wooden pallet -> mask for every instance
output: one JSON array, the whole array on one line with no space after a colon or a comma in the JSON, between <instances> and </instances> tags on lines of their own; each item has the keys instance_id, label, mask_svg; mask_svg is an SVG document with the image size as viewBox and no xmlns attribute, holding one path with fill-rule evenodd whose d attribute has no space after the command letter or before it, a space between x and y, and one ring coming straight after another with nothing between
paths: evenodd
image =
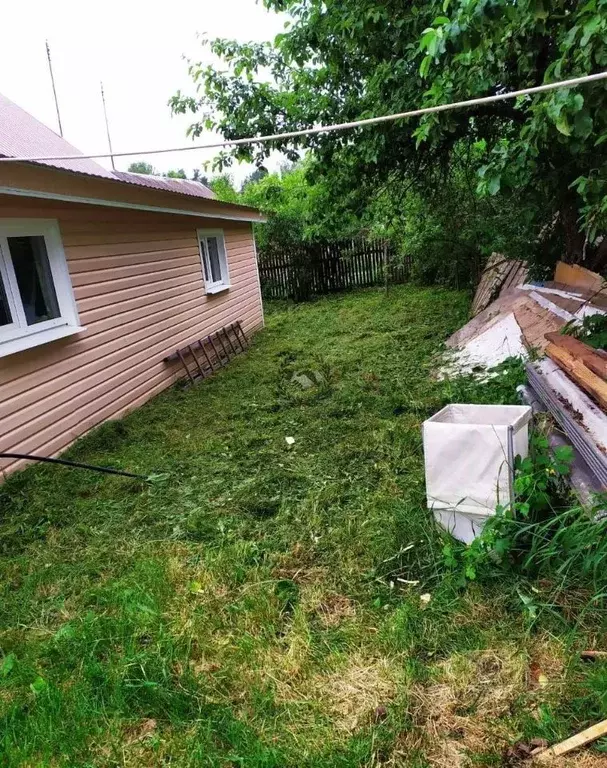
<instances>
[{"instance_id":1,"label":"wooden pallet","mask_svg":"<svg viewBox=\"0 0 607 768\"><path fill-rule=\"evenodd\" d=\"M180 361L185 374L191 385L208 377L218 370L224 367L236 356L248 348L249 342L239 320L227 326L221 328L213 333L186 346L178 349L172 354L164 358L165 363Z\"/></svg>"}]
</instances>

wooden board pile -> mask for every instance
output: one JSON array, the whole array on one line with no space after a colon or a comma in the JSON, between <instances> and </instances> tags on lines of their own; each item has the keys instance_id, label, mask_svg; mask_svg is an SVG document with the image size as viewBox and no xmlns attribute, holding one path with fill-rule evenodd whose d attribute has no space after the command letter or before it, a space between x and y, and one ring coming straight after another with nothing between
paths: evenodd
<instances>
[{"instance_id":1,"label":"wooden board pile","mask_svg":"<svg viewBox=\"0 0 607 768\"><path fill-rule=\"evenodd\" d=\"M479 376L488 375L484 371L515 355L534 362L527 362L527 371L533 398L541 404L541 409L549 411L558 425L558 438L573 444L576 459L587 473L596 480L591 490L607 489L607 352L594 349L571 335L562 333L564 326L580 324L589 315L607 314L607 284L602 277L579 266L558 263L553 282L538 284L513 284L524 273L495 256L490 262L475 298L475 316L446 342L451 357L439 372L439 376L470 374ZM498 297L482 309L488 296Z\"/></svg>"},{"instance_id":2,"label":"wooden board pile","mask_svg":"<svg viewBox=\"0 0 607 768\"><path fill-rule=\"evenodd\" d=\"M571 336L555 333L548 333L545 337L548 342L546 353L573 381L590 395L603 409L607 410L607 352L595 349Z\"/></svg>"},{"instance_id":3,"label":"wooden board pile","mask_svg":"<svg viewBox=\"0 0 607 768\"><path fill-rule=\"evenodd\" d=\"M545 334L560 331L566 323L582 321L586 316L594 314L607 314L607 291L603 292L598 283L602 278L580 267L559 264L555 274L556 280L541 284L526 283L501 289L498 297L446 341L447 348L452 351L450 362L439 373L444 376L464 374L497 365L509 357L516 356L527 357L530 350L543 355L549 343ZM565 278L577 282L573 285L559 282Z\"/></svg>"},{"instance_id":4,"label":"wooden board pile","mask_svg":"<svg viewBox=\"0 0 607 768\"><path fill-rule=\"evenodd\" d=\"M585 394L572 379L550 359L545 359L526 366L530 388L546 410L551 414L561 430L561 434L574 449L577 474L590 478L591 483L586 483L585 492L597 491L607 488L607 417L604 411ZM582 490L572 477L577 491Z\"/></svg>"},{"instance_id":5,"label":"wooden board pile","mask_svg":"<svg viewBox=\"0 0 607 768\"><path fill-rule=\"evenodd\" d=\"M509 289L525 283L528 273L528 268L524 262L507 259L501 254L493 253L487 263L483 272L473 300L472 309L472 315L475 316L480 312L485 309L502 293Z\"/></svg>"}]
</instances>

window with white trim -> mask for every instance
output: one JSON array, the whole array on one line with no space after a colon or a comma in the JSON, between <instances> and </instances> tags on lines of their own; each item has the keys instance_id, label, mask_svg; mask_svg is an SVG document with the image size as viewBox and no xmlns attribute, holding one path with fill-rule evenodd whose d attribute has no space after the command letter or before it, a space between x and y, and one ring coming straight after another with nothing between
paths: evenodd
<instances>
[{"instance_id":1,"label":"window with white trim","mask_svg":"<svg viewBox=\"0 0 607 768\"><path fill-rule=\"evenodd\" d=\"M206 289L206 293L216 293L230 287L227 257L223 230L217 229L198 229L197 233Z\"/></svg>"},{"instance_id":2,"label":"window with white trim","mask_svg":"<svg viewBox=\"0 0 607 768\"><path fill-rule=\"evenodd\" d=\"M77 312L57 221L36 219L0 219L0 357L32 347L82 330L79 326Z\"/></svg>"}]
</instances>

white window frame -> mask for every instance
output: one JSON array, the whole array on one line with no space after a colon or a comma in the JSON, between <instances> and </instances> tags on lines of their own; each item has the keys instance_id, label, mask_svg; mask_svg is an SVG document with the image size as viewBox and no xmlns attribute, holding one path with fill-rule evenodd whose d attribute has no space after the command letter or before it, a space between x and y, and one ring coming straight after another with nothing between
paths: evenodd
<instances>
[{"instance_id":1,"label":"white window frame","mask_svg":"<svg viewBox=\"0 0 607 768\"><path fill-rule=\"evenodd\" d=\"M229 289L230 285L228 262L224 233L222 229L205 229L197 229L197 237L203 273L203 277L207 294L214 294ZM218 244L218 250L221 274L221 280L217 281L210 280L212 273L208 250L207 238L216 236Z\"/></svg>"},{"instance_id":2,"label":"white window frame","mask_svg":"<svg viewBox=\"0 0 607 768\"><path fill-rule=\"evenodd\" d=\"M0 326L0 358L33 347L85 330L79 325L78 314L57 220L45 219L0 219L0 278L4 287L13 321L10 325ZM59 309L60 317L28 326L19 292L8 243L8 237L40 236L44 238L50 269Z\"/></svg>"}]
</instances>

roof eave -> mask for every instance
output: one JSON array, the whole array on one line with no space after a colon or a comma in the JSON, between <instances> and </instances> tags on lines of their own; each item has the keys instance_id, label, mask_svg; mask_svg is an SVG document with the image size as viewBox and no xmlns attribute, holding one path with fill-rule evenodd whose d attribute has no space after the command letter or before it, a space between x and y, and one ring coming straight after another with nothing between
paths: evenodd
<instances>
[{"instance_id":1,"label":"roof eave","mask_svg":"<svg viewBox=\"0 0 607 768\"><path fill-rule=\"evenodd\" d=\"M27 187L8 185L2 185L1 163L0 166L0 194L11 194L42 199L49 199L103 206L195 216L203 218L214 218L255 223L263 223L268 220L258 209L234 203L167 190L162 190L128 183L115 178L99 177L86 173L53 167L43 163L23 162L14 165L47 170L54 174L64 175L115 185L117 189L136 191L147 201L140 203L104 197L90 197ZM159 194L170 199L170 205L158 201ZM196 210L199 205L207 210Z\"/></svg>"}]
</instances>

